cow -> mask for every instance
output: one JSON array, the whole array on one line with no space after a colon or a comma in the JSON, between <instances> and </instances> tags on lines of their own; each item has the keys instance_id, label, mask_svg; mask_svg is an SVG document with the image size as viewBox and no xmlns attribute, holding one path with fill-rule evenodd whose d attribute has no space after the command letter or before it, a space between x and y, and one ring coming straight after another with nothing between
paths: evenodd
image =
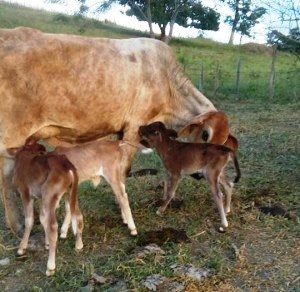
<instances>
[{"instance_id":1,"label":"cow","mask_svg":"<svg viewBox=\"0 0 300 292\"><path fill-rule=\"evenodd\" d=\"M144 38L124 39L89 38L80 36L43 33L37 30L23 27L14 29L0 29L0 97L1 101L0 114L0 167L2 182L2 195L7 225L16 233L22 228L19 213L16 209L17 198L14 194L11 180L14 161L8 154L8 149L22 146L28 137L47 140L54 138L58 141L77 144L113 134L122 132L125 140L137 143L139 126L161 120L169 127L178 130L184 126L195 116L211 111L217 111L212 102L196 89L189 79L185 76L170 47L162 42L157 40ZM123 164L125 169L130 167L136 149L127 145L127 154ZM209 134L208 140L214 136L213 129Z\"/></svg>"}]
</instances>

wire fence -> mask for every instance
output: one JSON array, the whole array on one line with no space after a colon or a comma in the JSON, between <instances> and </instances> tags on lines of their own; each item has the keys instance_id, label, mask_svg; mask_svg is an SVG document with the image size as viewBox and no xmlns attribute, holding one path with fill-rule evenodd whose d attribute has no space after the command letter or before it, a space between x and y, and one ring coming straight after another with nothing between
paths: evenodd
<instances>
[{"instance_id":1,"label":"wire fence","mask_svg":"<svg viewBox=\"0 0 300 292\"><path fill-rule=\"evenodd\" d=\"M228 96L234 96L239 99L259 98L261 99L296 100L300 98L300 67L296 65L292 68L276 70L276 65L272 72L272 68L251 69L251 63L247 64L241 59L237 59L235 69L233 65L230 69L221 66L223 65L218 62L212 65L211 63L206 64L205 61L194 64L182 64L186 73L198 89L208 96L215 96L219 95Z\"/></svg>"}]
</instances>

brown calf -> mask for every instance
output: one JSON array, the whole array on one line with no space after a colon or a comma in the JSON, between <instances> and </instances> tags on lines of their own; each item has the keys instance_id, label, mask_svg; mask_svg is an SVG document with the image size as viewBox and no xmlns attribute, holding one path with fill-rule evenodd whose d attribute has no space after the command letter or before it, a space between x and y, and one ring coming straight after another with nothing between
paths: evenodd
<instances>
[{"instance_id":1,"label":"brown calf","mask_svg":"<svg viewBox=\"0 0 300 292\"><path fill-rule=\"evenodd\" d=\"M78 204L77 193L77 189L78 179L76 170L65 156L56 154L46 153L44 146L37 144L27 145L15 151L15 164L13 181L21 196L24 209L25 219L25 231L17 253L22 256L26 251L31 230L34 222L33 205L33 200L36 196L41 198L40 215L40 219L45 231L45 246L49 251L46 274L48 276L53 275L55 271L55 260L57 237L57 221L55 211L63 195L65 194L65 202L66 208L71 214L73 231L76 236L76 249L80 250L83 246L82 240L83 220ZM66 225L66 218L62 228Z\"/></svg>"},{"instance_id":2,"label":"brown calf","mask_svg":"<svg viewBox=\"0 0 300 292\"><path fill-rule=\"evenodd\" d=\"M57 147L54 153L65 155L73 164L76 168L78 173L79 181L80 182L87 180L91 180L95 186L100 183L101 177L104 177L107 182L109 183L113 190L120 207L123 221L127 225L131 232L131 235L136 235L137 233L136 227L132 215L127 194L125 190L125 181L128 170L122 165L125 163L124 154L126 157L126 147L122 146L125 143L121 141L113 141L98 140L71 147ZM62 230L61 236L65 237L67 232L68 226L66 226L66 229Z\"/></svg>"},{"instance_id":3,"label":"brown calf","mask_svg":"<svg viewBox=\"0 0 300 292\"><path fill-rule=\"evenodd\" d=\"M228 223L225 215L230 211L231 193L231 185L226 182L223 172L226 165L231 158L234 162L237 175L234 182L238 182L240 175L240 171L237 159L233 151L223 145L219 145L207 143L185 143L174 140L170 138L170 130L166 128L162 122L155 122L147 126L141 126L139 129L139 134L142 140L141 143L146 146L151 147L156 149L164 164L168 173L168 178L165 192L163 205L158 209L157 214L161 215L175 195L176 190L181 176L185 174L190 174L201 171L206 179L209 183L213 196L214 201L217 205L221 219L222 226L220 227L220 231L224 231L224 228L228 227ZM224 212L222 193L220 189L219 182L223 188L225 193L225 210Z\"/></svg>"}]
</instances>

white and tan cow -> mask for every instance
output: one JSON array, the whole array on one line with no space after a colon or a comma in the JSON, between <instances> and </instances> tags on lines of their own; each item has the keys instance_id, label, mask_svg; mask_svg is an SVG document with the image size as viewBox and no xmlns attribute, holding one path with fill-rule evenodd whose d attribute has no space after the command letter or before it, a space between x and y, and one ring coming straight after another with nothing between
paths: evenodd
<instances>
[{"instance_id":1,"label":"white and tan cow","mask_svg":"<svg viewBox=\"0 0 300 292\"><path fill-rule=\"evenodd\" d=\"M200 93L184 75L170 47L157 40L142 38L119 40L96 38L57 34L48 34L29 28L0 29L0 147L2 182L2 196L6 211L6 221L13 230L18 231L20 227L18 214L15 205L10 178L13 166L13 160L7 158L7 149L22 146L28 137L45 138L54 137L59 140L74 143L88 141L122 131L126 140L138 142L138 127L159 120L164 122L167 126L178 130L188 123L193 117L206 112L216 110L214 106L204 95ZM128 153L124 167L129 167L136 149L128 146ZM214 135L213 130L210 135Z\"/></svg>"}]
</instances>

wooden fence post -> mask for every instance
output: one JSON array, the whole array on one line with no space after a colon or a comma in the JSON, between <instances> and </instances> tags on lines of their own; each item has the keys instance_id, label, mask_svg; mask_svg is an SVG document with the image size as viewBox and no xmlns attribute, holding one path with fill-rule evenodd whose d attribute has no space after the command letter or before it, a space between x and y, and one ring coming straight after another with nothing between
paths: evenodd
<instances>
[{"instance_id":1,"label":"wooden fence post","mask_svg":"<svg viewBox=\"0 0 300 292\"><path fill-rule=\"evenodd\" d=\"M199 81L198 87L199 91L201 91L203 94L204 90L204 69L203 62L201 62L200 72Z\"/></svg>"},{"instance_id":2,"label":"wooden fence post","mask_svg":"<svg viewBox=\"0 0 300 292\"><path fill-rule=\"evenodd\" d=\"M237 64L236 77L236 94L238 100L240 97L240 81L241 65L241 59L239 55Z\"/></svg>"},{"instance_id":3,"label":"wooden fence post","mask_svg":"<svg viewBox=\"0 0 300 292\"><path fill-rule=\"evenodd\" d=\"M215 97L220 86L220 66L219 61L216 66L214 80L214 92L213 96Z\"/></svg>"},{"instance_id":4,"label":"wooden fence post","mask_svg":"<svg viewBox=\"0 0 300 292\"><path fill-rule=\"evenodd\" d=\"M271 69L269 79L269 100L272 100L274 98L275 88L275 67L277 52L277 45L273 45L272 50L272 56Z\"/></svg>"}]
</instances>

